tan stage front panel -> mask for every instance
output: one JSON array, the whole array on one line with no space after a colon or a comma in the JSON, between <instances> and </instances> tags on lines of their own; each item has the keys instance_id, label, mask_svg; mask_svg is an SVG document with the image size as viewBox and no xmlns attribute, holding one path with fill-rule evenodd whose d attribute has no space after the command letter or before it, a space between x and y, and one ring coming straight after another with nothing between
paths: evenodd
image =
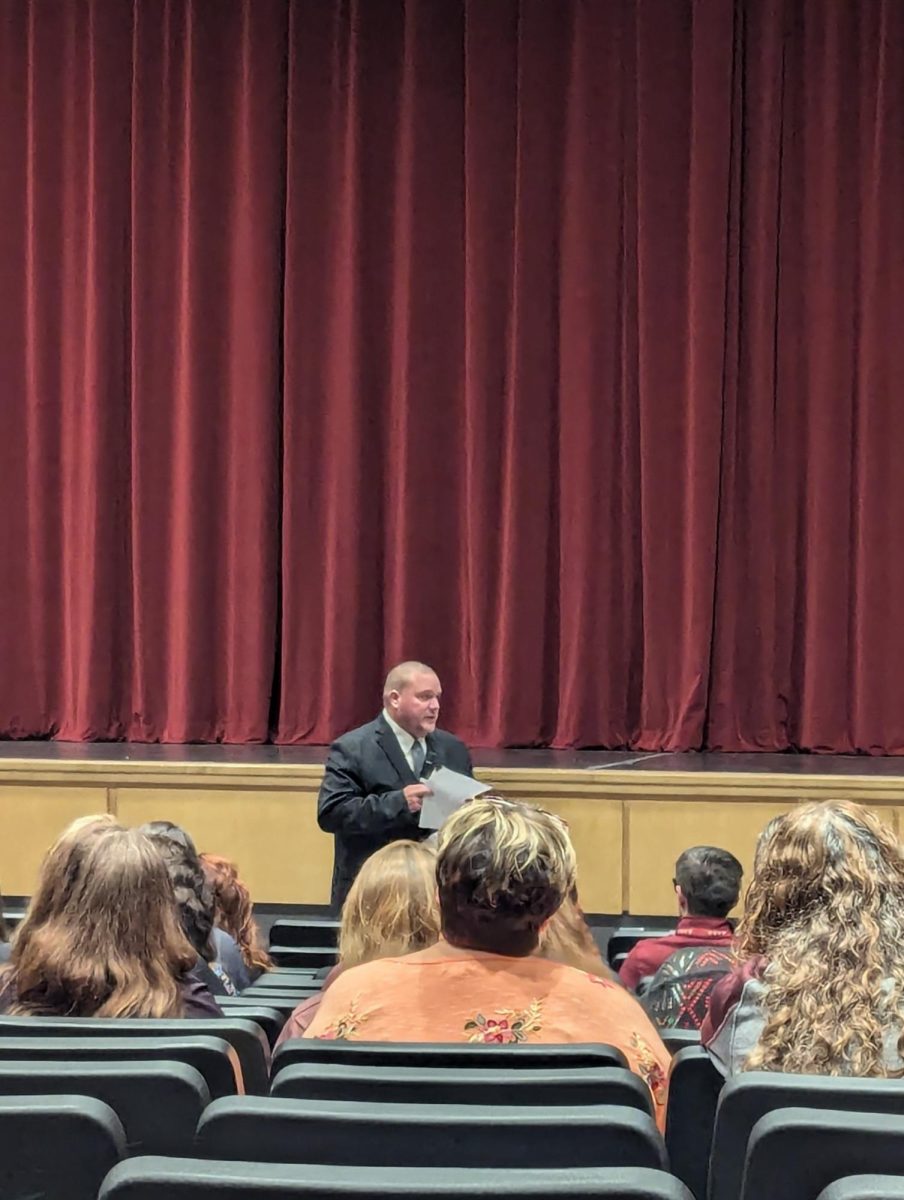
<instances>
[{"instance_id":1,"label":"tan stage front panel","mask_svg":"<svg viewBox=\"0 0 904 1200\"><path fill-rule=\"evenodd\" d=\"M0 761L0 816L5 834L0 844L0 886L9 895L31 894L41 857L65 826L76 817L109 810L128 826L163 818L185 826L201 849L234 858L257 903L328 904L333 844L316 824L316 798L323 769L314 765L74 760L6 760ZM701 843L721 845L735 853L749 872L756 840L768 819L801 800L848 796L871 805L898 830L904 817L904 779L882 776L846 777L677 771L591 771L543 769L479 770L478 775L508 796L554 810L568 821L577 853L582 905L588 913L672 915L676 906L671 882L675 858L684 848Z\"/></svg>"},{"instance_id":2,"label":"tan stage front panel","mask_svg":"<svg viewBox=\"0 0 904 1200\"><path fill-rule=\"evenodd\" d=\"M176 788L169 789L117 788L114 803L120 820L127 825L138 825L151 820L171 820L187 829L195 841L199 851L220 854L235 861L254 898L258 903L328 904L332 863L332 837L323 833L316 824L316 790L282 791L263 788L255 791L207 788Z\"/></svg>"},{"instance_id":3,"label":"tan stage front panel","mask_svg":"<svg viewBox=\"0 0 904 1200\"><path fill-rule=\"evenodd\" d=\"M626 844L627 850L626 911L639 915L672 915L677 909L672 881L675 861L683 850L699 844L714 845L728 850L740 860L744 868L743 890L749 880L757 838L769 820L792 807L794 800L769 803L727 799L721 801L708 799L681 801L655 800L631 800L626 802ZM895 813L890 806L876 809L884 819L895 824Z\"/></svg>"},{"instance_id":4,"label":"tan stage front panel","mask_svg":"<svg viewBox=\"0 0 904 1200\"><path fill-rule=\"evenodd\" d=\"M71 822L79 817L107 812L107 789L99 787L61 786L35 786L27 784L0 786L0 826L4 830L0 849L0 887L5 896L32 895L39 866L48 848Z\"/></svg>"}]
</instances>

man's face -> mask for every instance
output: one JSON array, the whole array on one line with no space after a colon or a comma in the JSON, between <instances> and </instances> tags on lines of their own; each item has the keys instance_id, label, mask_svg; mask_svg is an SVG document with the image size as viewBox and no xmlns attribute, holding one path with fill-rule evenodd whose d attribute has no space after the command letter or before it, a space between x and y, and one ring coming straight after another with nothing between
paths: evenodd
<instances>
[{"instance_id":1,"label":"man's face","mask_svg":"<svg viewBox=\"0 0 904 1200\"><path fill-rule=\"evenodd\" d=\"M398 691L391 692L389 698L389 711L394 720L415 739L424 738L436 728L440 708L441 686L438 678L433 672L418 672Z\"/></svg>"}]
</instances>

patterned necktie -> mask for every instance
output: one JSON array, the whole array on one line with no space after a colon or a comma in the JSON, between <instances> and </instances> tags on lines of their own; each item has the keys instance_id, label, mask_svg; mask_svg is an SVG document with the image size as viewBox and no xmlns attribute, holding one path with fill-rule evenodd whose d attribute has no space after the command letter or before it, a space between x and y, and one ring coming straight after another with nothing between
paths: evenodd
<instances>
[{"instance_id":1,"label":"patterned necktie","mask_svg":"<svg viewBox=\"0 0 904 1200\"><path fill-rule=\"evenodd\" d=\"M411 751L412 767L415 777L419 779L423 768L426 756L426 749L423 742L419 740L414 740Z\"/></svg>"}]
</instances>

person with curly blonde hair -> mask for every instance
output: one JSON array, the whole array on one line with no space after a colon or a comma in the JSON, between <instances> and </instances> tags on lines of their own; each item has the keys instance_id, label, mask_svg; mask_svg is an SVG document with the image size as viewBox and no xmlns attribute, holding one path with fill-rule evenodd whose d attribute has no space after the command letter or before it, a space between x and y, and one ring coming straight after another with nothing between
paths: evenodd
<instances>
[{"instance_id":1,"label":"person with curly blonde hair","mask_svg":"<svg viewBox=\"0 0 904 1200\"><path fill-rule=\"evenodd\" d=\"M352 884L341 913L338 962L326 977L322 990L296 1007L280 1034L278 1044L303 1035L313 1019L327 990L344 970L382 958L407 954L433 945L441 934L435 877L436 852L425 844L403 839L385 845L367 859Z\"/></svg>"},{"instance_id":2,"label":"person with curly blonde hair","mask_svg":"<svg viewBox=\"0 0 904 1200\"><path fill-rule=\"evenodd\" d=\"M611 1044L621 1049L631 1067L648 1083L660 1128L664 1123L669 1055L638 1001L617 983L538 954L545 928L575 888L575 855L565 824L553 814L495 796L480 796L453 814L439 831L436 876L442 934L435 945L406 955L384 958L347 970L332 984L304 1036L334 1039L405 1042L462 1042L483 1045L593 1042Z\"/></svg>"},{"instance_id":3,"label":"person with curly blonde hair","mask_svg":"<svg viewBox=\"0 0 904 1200\"><path fill-rule=\"evenodd\" d=\"M894 834L874 813L849 801L804 804L771 821L761 836L738 935L739 968L716 986L702 1036L717 1066L726 1074L749 1070L841 1076L898 1077L904 1074L904 957L904 855Z\"/></svg>"}]
</instances>

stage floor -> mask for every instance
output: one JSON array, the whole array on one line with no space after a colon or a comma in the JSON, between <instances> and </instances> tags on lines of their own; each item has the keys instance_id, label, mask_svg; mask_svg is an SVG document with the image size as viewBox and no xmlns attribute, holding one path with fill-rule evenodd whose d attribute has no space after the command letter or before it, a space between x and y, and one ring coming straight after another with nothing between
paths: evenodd
<instances>
[{"instance_id":1,"label":"stage floor","mask_svg":"<svg viewBox=\"0 0 904 1200\"><path fill-rule=\"evenodd\" d=\"M661 752L535 749L475 749L472 754L476 768L484 771L503 770L672 772L688 772L875 777L880 778L904 778L904 756L854 756L788 753ZM319 766L325 762L328 746L231 745L221 744L157 744L110 742L73 743L44 740L0 740L0 759L54 762L157 763L206 764L245 766Z\"/></svg>"}]
</instances>

